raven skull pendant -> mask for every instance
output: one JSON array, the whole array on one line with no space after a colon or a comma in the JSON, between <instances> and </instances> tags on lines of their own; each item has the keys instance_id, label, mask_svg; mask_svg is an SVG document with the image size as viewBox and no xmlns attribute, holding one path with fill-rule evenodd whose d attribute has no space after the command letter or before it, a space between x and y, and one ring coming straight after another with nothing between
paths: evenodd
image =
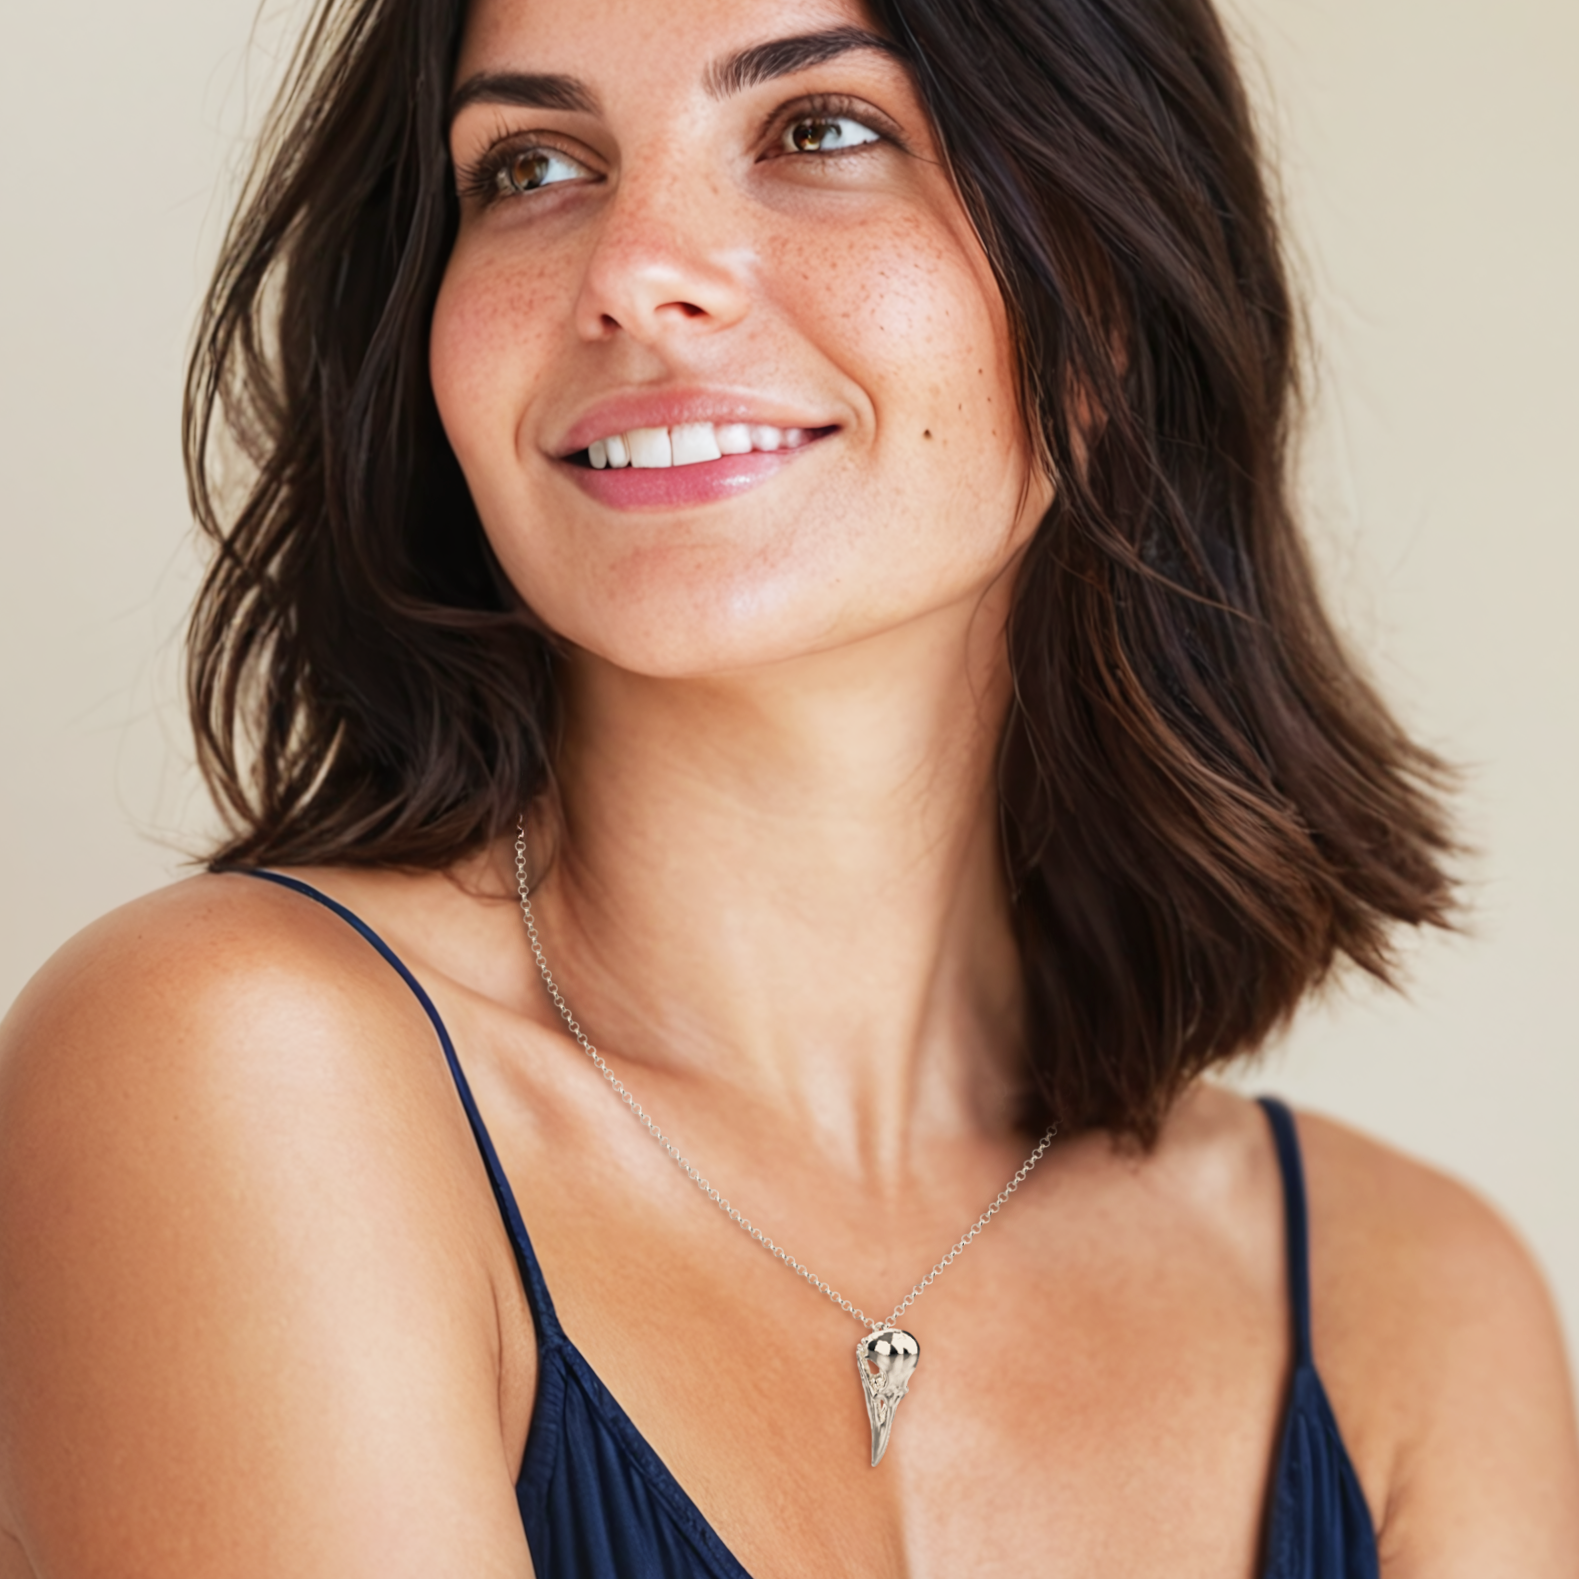
<instances>
[{"instance_id":1,"label":"raven skull pendant","mask_svg":"<svg viewBox=\"0 0 1579 1579\"><path fill-rule=\"evenodd\" d=\"M857 1345L856 1356L871 1428L871 1466L876 1467L889 1443L895 1413L919 1360L919 1343L909 1332L895 1329L886 1329L866 1335Z\"/></svg>"}]
</instances>

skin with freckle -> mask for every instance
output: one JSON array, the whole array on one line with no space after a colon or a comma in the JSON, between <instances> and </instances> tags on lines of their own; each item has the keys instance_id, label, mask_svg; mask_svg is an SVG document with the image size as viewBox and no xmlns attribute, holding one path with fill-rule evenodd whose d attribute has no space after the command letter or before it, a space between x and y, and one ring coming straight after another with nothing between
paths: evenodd
<instances>
[{"instance_id":1,"label":"skin with freckle","mask_svg":"<svg viewBox=\"0 0 1579 1579\"><path fill-rule=\"evenodd\" d=\"M1004 857L998 754L1013 693L1005 624L1019 558L1053 497L1019 422L1007 312L908 74L884 48L851 48L787 73L721 85L717 63L796 33L873 24L850 0L474 0L453 73L459 223L429 330L432 393L499 566L555 642L552 805L522 811L539 942L578 1021L643 1108L755 1224L868 1311L889 1312L1022 1164L1028 993ZM556 1423L520 1265L427 1013L365 938L301 894L222 868L135 902L66 945L0 1026L0 1579L533 1579L522 1502L584 1489L521 1479L535 1420ZM752 1579L1262 1579L1271 1466L1289 1394L1291 1346L1281 1179L1261 1110L1207 1082L1177 1100L1150 1152L1095 1131L1062 1137L994 1221L904 1315L922 1352L882 1466L873 1471L852 1319L726 1220L672 1164L567 1034L532 964L508 834L434 871L364 862L293 869L384 938L438 1010L519 1205L565 1333ZM1579 1465L1557 1325L1529 1258L1491 1212L1455 1184L1335 1124L1300 1116L1311 1207L1316 1356L1365 1500L1382 1532L1383 1579L1575 1579ZM595 439L697 421L805 428L804 447L670 468L594 470L577 459ZM531 75L579 84L530 106L498 86ZM338 756L307 794L334 795Z\"/></svg>"}]
</instances>

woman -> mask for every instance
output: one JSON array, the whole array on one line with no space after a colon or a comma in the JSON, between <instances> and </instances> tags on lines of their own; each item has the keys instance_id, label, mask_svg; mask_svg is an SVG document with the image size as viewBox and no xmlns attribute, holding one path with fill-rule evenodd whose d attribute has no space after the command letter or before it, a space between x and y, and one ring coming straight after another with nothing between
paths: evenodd
<instances>
[{"instance_id":1,"label":"woman","mask_svg":"<svg viewBox=\"0 0 1579 1579\"><path fill-rule=\"evenodd\" d=\"M1568 1575L1579 1551L1579 1455L1557 1329L1537 1275L1507 1231L1459 1188L1336 1126L1243 1102L1201 1076L1263 1040L1342 957L1385 977L1390 929L1451 919L1439 767L1399 731L1338 649L1318 605L1284 495L1292 316L1242 96L1217 22L1199 0L1005 0L989 7L756 0L363 0L319 17L224 255L195 363L188 435L198 510L221 544L192 631L192 692L200 749L235 830L209 873L115 914L61 952L12 1012L0 1064L0 1575L1053 1574ZM219 416L255 467L233 513L215 476Z\"/></svg>"}]
</instances>

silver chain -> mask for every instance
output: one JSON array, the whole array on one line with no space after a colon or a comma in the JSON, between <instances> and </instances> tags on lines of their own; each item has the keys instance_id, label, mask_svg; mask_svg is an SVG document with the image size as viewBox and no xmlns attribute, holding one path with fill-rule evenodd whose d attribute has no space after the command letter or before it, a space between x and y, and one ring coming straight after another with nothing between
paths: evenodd
<instances>
[{"instance_id":1,"label":"silver chain","mask_svg":"<svg viewBox=\"0 0 1579 1579\"><path fill-rule=\"evenodd\" d=\"M530 903L523 819L519 824L515 850L519 902L528 939L547 993L577 1044L638 1121L692 1183L745 1232L818 1291L873 1332L895 1327L904 1313L984 1230L1043 1158L1057 1133L1057 1124L1048 1129L1030 1155L973 1225L903 1298L884 1323L873 1319L756 1227L699 1172L660 1129L604 1060L568 1007L547 964Z\"/></svg>"}]
</instances>

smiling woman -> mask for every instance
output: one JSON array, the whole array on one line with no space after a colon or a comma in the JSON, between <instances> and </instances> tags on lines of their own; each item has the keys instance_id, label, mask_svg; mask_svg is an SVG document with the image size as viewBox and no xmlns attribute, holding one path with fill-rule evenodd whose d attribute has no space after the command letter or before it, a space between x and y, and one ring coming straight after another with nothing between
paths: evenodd
<instances>
[{"instance_id":1,"label":"smiling woman","mask_svg":"<svg viewBox=\"0 0 1579 1579\"><path fill-rule=\"evenodd\" d=\"M0 1574L668 1576L1156 1573L1308 1579L1571 1575L1579 1537L1579 1453L1550 1302L1520 1246L1460 1188L1345 1130L1203 1084L1203 1073L1255 1048L1343 961L1388 979L1394 930L1452 922L1445 769L1402 732L1331 633L1287 499L1295 320L1246 106L1220 26L1205 0L809 0L327 0L305 37L217 271L188 386L191 492L216 549L190 633L193 724L230 831L209 872L107 918L56 956L6 1021L0 1079Z\"/></svg>"}]
</instances>

